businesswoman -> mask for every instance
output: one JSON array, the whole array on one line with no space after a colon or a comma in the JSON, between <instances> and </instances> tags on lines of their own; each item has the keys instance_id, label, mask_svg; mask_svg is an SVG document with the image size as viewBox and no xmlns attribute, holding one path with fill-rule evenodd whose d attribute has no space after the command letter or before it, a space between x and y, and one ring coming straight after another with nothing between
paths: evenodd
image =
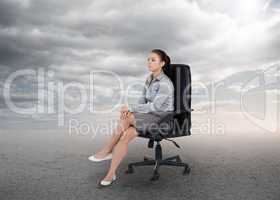
<instances>
[{"instance_id":1,"label":"businesswoman","mask_svg":"<svg viewBox=\"0 0 280 200\"><path fill-rule=\"evenodd\" d=\"M145 81L145 85L143 88L141 97L138 100L136 104L131 104L123 105L120 110L120 119L117 127L114 131L112 136L104 147L96 153L88 158L91 161L97 162L105 160L112 159L110 167L106 175L99 184L99 186L104 187L111 185L112 182L116 180L116 171L119 165L127 153L129 142L138 136L139 132L136 130L139 128L148 128L151 124L155 123L164 117L168 112L165 111L174 111L174 87L168 76L164 73L163 68L165 65L170 64L170 58L162 49L154 49L149 53L148 62L148 67L151 72Z\"/></svg>"}]
</instances>

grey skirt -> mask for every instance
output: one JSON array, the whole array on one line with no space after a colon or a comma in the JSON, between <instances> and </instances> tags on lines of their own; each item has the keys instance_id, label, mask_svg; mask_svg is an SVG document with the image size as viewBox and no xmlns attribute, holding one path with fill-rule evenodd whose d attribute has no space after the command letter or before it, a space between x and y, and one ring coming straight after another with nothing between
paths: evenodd
<instances>
[{"instance_id":1,"label":"grey skirt","mask_svg":"<svg viewBox=\"0 0 280 200\"><path fill-rule=\"evenodd\" d=\"M161 131L161 133L166 134L166 131L170 130L170 123L163 123L159 124L160 121L169 114L173 112L170 111L166 112L153 112L145 113L133 112L135 120L135 128L139 135L158 133L159 128Z\"/></svg>"}]
</instances>

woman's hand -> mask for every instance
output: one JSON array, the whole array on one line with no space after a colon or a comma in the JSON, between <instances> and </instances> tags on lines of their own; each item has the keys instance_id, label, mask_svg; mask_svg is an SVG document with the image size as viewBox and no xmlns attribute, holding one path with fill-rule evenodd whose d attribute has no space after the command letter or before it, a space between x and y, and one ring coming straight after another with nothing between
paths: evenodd
<instances>
[{"instance_id":1,"label":"woman's hand","mask_svg":"<svg viewBox=\"0 0 280 200\"><path fill-rule=\"evenodd\" d=\"M128 117L130 117L128 116L132 113L128 111L128 109L127 105L123 105L125 106L122 106L120 111L121 113L120 119L121 118L123 120L127 118Z\"/></svg>"},{"instance_id":2,"label":"woman's hand","mask_svg":"<svg viewBox=\"0 0 280 200\"><path fill-rule=\"evenodd\" d=\"M127 118L131 115L131 112L123 112L121 115L121 119L124 120Z\"/></svg>"}]
</instances>

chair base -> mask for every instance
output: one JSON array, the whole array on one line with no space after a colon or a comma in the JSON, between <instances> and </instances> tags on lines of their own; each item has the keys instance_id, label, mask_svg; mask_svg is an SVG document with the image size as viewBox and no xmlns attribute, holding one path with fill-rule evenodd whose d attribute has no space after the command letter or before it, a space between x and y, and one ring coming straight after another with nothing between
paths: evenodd
<instances>
[{"instance_id":1,"label":"chair base","mask_svg":"<svg viewBox=\"0 0 280 200\"><path fill-rule=\"evenodd\" d=\"M156 149L156 159L151 158L147 157L144 157L144 161L137 162L131 163L128 166L128 168L126 172L124 173L129 174L135 173L134 172L134 168L132 167L143 166L147 166L154 165L153 171L153 175L150 179L151 181L155 181L159 179L159 167L163 165L169 166L173 166L184 167L183 174L184 175L186 175L190 173L190 168L188 164L187 163L183 163L179 155L174 156L166 158L167 159L161 159L161 147L159 143L158 142Z\"/></svg>"}]
</instances>

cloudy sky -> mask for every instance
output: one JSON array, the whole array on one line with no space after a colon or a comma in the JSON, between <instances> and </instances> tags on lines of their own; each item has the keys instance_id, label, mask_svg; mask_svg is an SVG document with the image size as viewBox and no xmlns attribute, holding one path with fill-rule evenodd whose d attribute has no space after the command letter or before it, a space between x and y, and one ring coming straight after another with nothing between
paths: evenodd
<instances>
[{"instance_id":1,"label":"cloudy sky","mask_svg":"<svg viewBox=\"0 0 280 200\"><path fill-rule=\"evenodd\" d=\"M89 70L105 70L116 74L125 83L137 80L141 82L149 72L146 63L149 50L156 48L164 49L170 56L173 63L179 63L190 64L194 81L215 81L220 80L234 73L246 70L255 70L279 62L280 42L280 1L276 0L212 0L136 1L126 0L112 1L78 0L0 0L0 85L1 93L0 108L5 107L3 92L4 84L8 76L17 70L28 69L51 71L50 80L76 81L84 84L89 87L88 80ZM36 84L32 78L24 77L14 82L11 89L13 100L21 105L31 105L36 97ZM100 74L96 79L95 100L104 104L110 103L112 96L116 97L122 93L116 91L114 77ZM69 92L65 98L71 101L76 98Z\"/></svg>"}]
</instances>

